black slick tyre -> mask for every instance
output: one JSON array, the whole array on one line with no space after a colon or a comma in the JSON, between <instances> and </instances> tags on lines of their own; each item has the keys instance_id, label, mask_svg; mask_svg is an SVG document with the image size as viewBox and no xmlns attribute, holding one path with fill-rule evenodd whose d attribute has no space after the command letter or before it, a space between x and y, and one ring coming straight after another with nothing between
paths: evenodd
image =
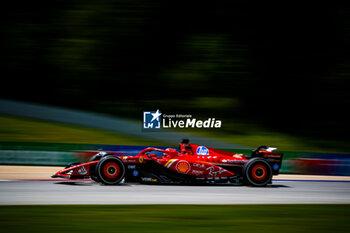
<instances>
[{"instance_id":1,"label":"black slick tyre","mask_svg":"<svg viewBox=\"0 0 350 233\"><path fill-rule=\"evenodd\" d=\"M125 167L121 159L118 158L113 156L106 156L101 159L97 164L95 169L95 175L98 181L98 182L102 183L106 185L114 185L118 184L122 181L125 176Z\"/></svg>"},{"instance_id":2,"label":"black slick tyre","mask_svg":"<svg viewBox=\"0 0 350 233\"><path fill-rule=\"evenodd\" d=\"M96 165L93 165L90 169L90 177L93 181L98 182L100 182L99 178L96 175ZM89 158L88 162L100 160L102 156L99 154L97 154Z\"/></svg>"},{"instance_id":3,"label":"black slick tyre","mask_svg":"<svg viewBox=\"0 0 350 233\"><path fill-rule=\"evenodd\" d=\"M96 165L94 165L90 167L90 177L93 181L97 182L101 182L100 181L96 175L95 173L96 169L95 170ZM102 156L98 154L96 154L89 158L88 162L90 162L94 161L99 160Z\"/></svg>"},{"instance_id":4,"label":"black slick tyre","mask_svg":"<svg viewBox=\"0 0 350 233\"><path fill-rule=\"evenodd\" d=\"M253 158L246 163L243 168L243 173L245 182L249 185L260 187L261 187L265 186L271 182L272 176L272 170L270 165L268 162L261 158Z\"/></svg>"}]
</instances>

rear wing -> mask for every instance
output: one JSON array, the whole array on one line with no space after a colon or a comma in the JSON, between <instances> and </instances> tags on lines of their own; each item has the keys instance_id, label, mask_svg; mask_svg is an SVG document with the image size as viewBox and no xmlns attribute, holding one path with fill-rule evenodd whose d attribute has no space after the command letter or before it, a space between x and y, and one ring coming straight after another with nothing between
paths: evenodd
<instances>
[{"instance_id":1,"label":"rear wing","mask_svg":"<svg viewBox=\"0 0 350 233\"><path fill-rule=\"evenodd\" d=\"M258 148L252 151L251 158L258 157L260 157L266 159L269 164L270 164L273 171L273 175L277 175L279 173L279 169L281 168L283 156L283 153L277 153L273 152L278 148L266 146L259 146Z\"/></svg>"}]
</instances>

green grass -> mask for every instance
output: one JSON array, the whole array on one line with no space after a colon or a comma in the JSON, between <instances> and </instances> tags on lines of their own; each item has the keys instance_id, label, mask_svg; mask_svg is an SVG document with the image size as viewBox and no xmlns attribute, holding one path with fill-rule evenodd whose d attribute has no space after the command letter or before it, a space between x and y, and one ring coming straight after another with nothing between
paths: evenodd
<instances>
[{"instance_id":1,"label":"green grass","mask_svg":"<svg viewBox=\"0 0 350 233\"><path fill-rule=\"evenodd\" d=\"M151 140L126 135L113 132L78 126L67 124L50 122L31 119L11 116L0 115L0 142L36 142L59 143L94 144L126 145L152 145L165 146L165 143L156 142Z\"/></svg>"},{"instance_id":2,"label":"green grass","mask_svg":"<svg viewBox=\"0 0 350 233\"><path fill-rule=\"evenodd\" d=\"M78 126L67 124L50 122L31 119L4 115L0 115L0 142L26 142L49 143L93 144L128 145L177 146L167 143L154 141L139 137L133 137L113 132ZM258 125L236 121L237 122L223 123L223 127L233 129L230 133L222 130L206 129L198 130L189 129L185 130L176 129L180 132L191 133L201 136L214 139L254 148L260 145L265 145L276 146L279 150L284 151L313 152L350 153L349 143L323 141L296 137L286 134L270 131Z\"/></svg>"},{"instance_id":3,"label":"green grass","mask_svg":"<svg viewBox=\"0 0 350 233\"><path fill-rule=\"evenodd\" d=\"M42 206L0 206L0 229L4 232L33 232L37 233L44 232L56 233L69 232L143 232L147 233L168 232L240 232L266 232L271 233L275 232L294 233L348 232L350 228L350 205L111 205L107 206L95 205L44 205Z\"/></svg>"}]
</instances>

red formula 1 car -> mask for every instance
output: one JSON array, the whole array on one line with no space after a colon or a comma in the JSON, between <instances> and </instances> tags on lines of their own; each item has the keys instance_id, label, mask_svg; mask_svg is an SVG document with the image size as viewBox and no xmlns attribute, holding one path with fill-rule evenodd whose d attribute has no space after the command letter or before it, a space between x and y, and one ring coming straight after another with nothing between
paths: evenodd
<instances>
[{"instance_id":1,"label":"red formula 1 car","mask_svg":"<svg viewBox=\"0 0 350 233\"><path fill-rule=\"evenodd\" d=\"M180 150L172 149L146 148L135 156L122 156L111 153L101 152L91 157L88 162L79 164L74 163L59 171L51 177L55 178L80 179L90 178L97 182L108 185L116 185L123 181L130 182L168 184L226 183L245 184L255 186L265 186L272 182L272 176L278 174L280 169L283 155L282 153L274 153L275 148L264 146L260 146L252 152L251 157L247 157L242 154L234 153L188 143L190 141L186 139L180 143Z\"/></svg>"}]
</instances>

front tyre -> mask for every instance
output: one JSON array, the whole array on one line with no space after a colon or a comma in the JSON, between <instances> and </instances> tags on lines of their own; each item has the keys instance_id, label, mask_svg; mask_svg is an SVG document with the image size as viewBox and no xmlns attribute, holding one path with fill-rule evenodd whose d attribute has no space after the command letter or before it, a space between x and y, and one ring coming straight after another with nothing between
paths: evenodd
<instances>
[{"instance_id":1,"label":"front tyre","mask_svg":"<svg viewBox=\"0 0 350 233\"><path fill-rule=\"evenodd\" d=\"M125 167L121 159L118 158L113 156L106 156L101 159L97 164L95 169L96 169L95 173L98 180L100 182L106 185L115 185L120 183L123 179L125 175Z\"/></svg>"},{"instance_id":2,"label":"front tyre","mask_svg":"<svg viewBox=\"0 0 350 233\"><path fill-rule=\"evenodd\" d=\"M244 165L243 172L245 180L250 185L259 187L266 186L271 181L272 177L272 171L271 167L269 163L263 159L259 158L254 158L250 160Z\"/></svg>"}]
</instances>

